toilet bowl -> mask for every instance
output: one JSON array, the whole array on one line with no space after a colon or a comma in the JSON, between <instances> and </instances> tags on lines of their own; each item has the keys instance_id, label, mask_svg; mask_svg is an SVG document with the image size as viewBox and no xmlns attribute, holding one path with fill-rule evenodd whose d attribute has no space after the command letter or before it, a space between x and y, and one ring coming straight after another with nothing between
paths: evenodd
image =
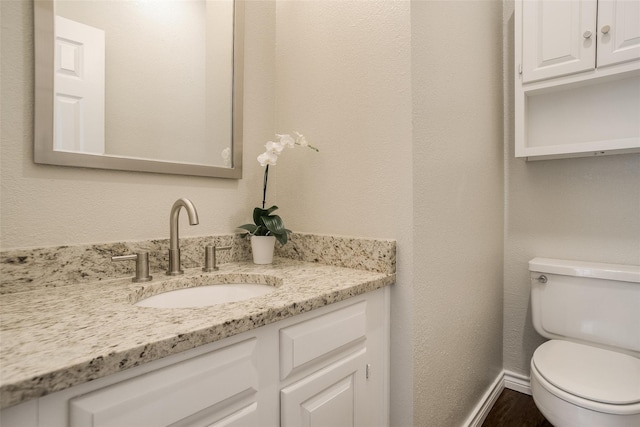
<instances>
[{"instance_id":1,"label":"toilet bowl","mask_svg":"<svg viewBox=\"0 0 640 427\"><path fill-rule=\"evenodd\" d=\"M640 267L537 258L530 261L532 317L535 329L542 335L551 339L536 349L531 361L531 387L534 401L541 412L555 427L640 427Z\"/></svg>"},{"instance_id":2,"label":"toilet bowl","mask_svg":"<svg viewBox=\"0 0 640 427\"><path fill-rule=\"evenodd\" d=\"M640 427L640 359L624 354L571 342L558 340L551 340L540 346L535 352L531 362L531 385L535 403L548 420L556 426L606 427Z\"/></svg>"}]
</instances>

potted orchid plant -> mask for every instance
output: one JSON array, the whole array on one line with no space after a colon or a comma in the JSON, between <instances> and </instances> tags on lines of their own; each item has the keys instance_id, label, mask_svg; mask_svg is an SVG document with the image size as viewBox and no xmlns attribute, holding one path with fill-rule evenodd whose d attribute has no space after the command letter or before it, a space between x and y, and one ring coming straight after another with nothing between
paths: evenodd
<instances>
[{"instance_id":1,"label":"potted orchid plant","mask_svg":"<svg viewBox=\"0 0 640 427\"><path fill-rule=\"evenodd\" d=\"M272 262L275 239L283 245L287 243L290 230L286 229L282 218L272 213L279 208L274 205L265 209L269 166L275 166L279 155L287 148L294 148L296 145L309 148L317 152L318 148L310 145L302 134L295 132L295 138L288 134L276 134L277 141L270 141L265 144L266 151L256 158L261 166L265 167L263 183L263 194L262 207L256 207L253 211L253 223L245 224L238 227L248 232L244 236L251 236L252 249L255 263L260 264L268 264ZM261 255L265 250L267 254Z\"/></svg>"}]
</instances>

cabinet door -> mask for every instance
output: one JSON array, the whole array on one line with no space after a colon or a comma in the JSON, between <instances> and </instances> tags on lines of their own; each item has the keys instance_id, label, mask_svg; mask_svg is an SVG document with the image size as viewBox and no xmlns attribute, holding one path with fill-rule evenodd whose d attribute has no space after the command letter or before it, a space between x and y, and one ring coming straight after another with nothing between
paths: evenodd
<instances>
[{"instance_id":1,"label":"cabinet door","mask_svg":"<svg viewBox=\"0 0 640 427\"><path fill-rule=\"evenodd\" d=\"M186 427L191 426L253 426L258 422L257 392L258 388L258 374L256 366L256 338L245 341L150 372L74 398L69 401L70 427L79 426L85 427L162 426Z\"/></svg>"},{"instance_id":2,"label":"cabinet door","mask_svg":"<svg viewBox=\"0 0 640 427\"><path fill-rule=\"evenodd\" d=\"M601 67L633 60L640 59L640 0L600 0L598 4L598 51L597 66Z\"/></svg>"},{"instance_id":3,"label":"cabinet door","mask_svg":"<svg viewBox=\"0 0 640 427\"><path fill-rule=\"evenodd\" d=\"M522 9L522 78L525 83L594 69L596 64L595 57L596 51L596 27L597 5L596 0L523 0Z\"/></svg>"},{"instance_id":4,"label":"cabinet door","mask_svg":"<svg viewBox=\"0 0 640 427\"><path fill-rule=\"evenodd\" d=\"M281 427L350 427L362 425L364 405L362 398L365 394L366 349L362 349L357 352L281 390Z\"/></svg>"}]
</instances>

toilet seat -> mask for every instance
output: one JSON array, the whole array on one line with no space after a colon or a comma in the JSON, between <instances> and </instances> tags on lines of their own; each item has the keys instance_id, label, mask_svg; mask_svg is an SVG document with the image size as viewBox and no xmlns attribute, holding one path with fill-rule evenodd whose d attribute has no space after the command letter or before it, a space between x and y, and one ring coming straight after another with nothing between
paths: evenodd
<instances>
[{"instance_id":1,"label":"toilet seat","mask_svg":"<svg viewBox=\"0 0 640 427\"><path fill-rule=\"evenodd\" d=\"M531 362L532 376L536 376L542 386L554 395L570 403L595 411L613 414L640 414L640 359L624 354L576 343L559 340L551 340L541 345L535 352Z\"/></svg>"}]
</instances>

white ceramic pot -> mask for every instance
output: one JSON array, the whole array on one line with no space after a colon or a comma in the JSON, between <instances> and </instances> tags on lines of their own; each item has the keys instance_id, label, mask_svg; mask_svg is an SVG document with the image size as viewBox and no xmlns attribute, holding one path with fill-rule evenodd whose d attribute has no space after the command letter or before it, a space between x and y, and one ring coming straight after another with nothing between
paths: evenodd
<instances>
[{"instance_id":1,"label":"white ceramic pot","mask_svg":"<svg viewBox=\"0 0 640 427\"><path fill-rule=\"evenodd\" d=\"M253 262L256 264L271 264L273 260L274 249L276 240L275 236L251 236L251 243L253 258Z\"/></svg>"}]
</instances>

